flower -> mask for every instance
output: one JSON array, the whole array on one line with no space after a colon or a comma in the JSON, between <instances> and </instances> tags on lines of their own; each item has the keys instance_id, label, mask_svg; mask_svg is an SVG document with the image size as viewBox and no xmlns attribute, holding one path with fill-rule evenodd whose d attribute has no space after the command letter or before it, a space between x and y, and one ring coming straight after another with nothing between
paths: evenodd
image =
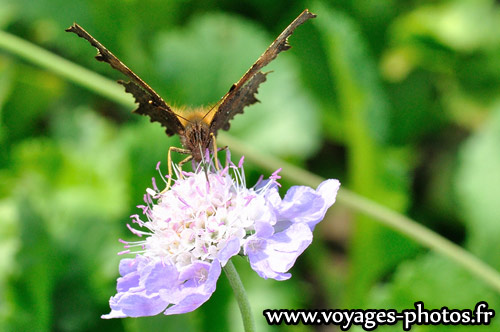
<instances>
[{"instance_id":1,"label":"flower","mask_svg":"<svg viewBox=\"0 0 500 332\"><path fill-rule=\"evenodd\" d=\"M136 227L127 225L131 232L144 239L132 242L121 240L126 250L118 254L136 254L135 258L126 258L121 260L119 269L121 277L117 279L117 294L110 299L111 312L101 318L113 318L151 316L163 312L168 315L193 311L207 301L215 290L222 268L230 258L238 254L247 256L251 266L261 277L282 280L290 278L289 270L294 264L297 258L312 242L312 232L316 224L322 220L327 210L335 201L340 184L338 180L325 180L316 190L303 186L291 187L283 199L278 194L279 169L266 181L259 180L255 186L247 189L242 160L236 166L228 159L228 165L222 169L216 168L213 161L202 161L194 172L184 172L175 166L176 179L170 189L159 191L153 178L153 189L148 188L144 197L145 205L138 205L146 219L142 220L137 214L130 217Z\"/></svg>"}]
</instances>

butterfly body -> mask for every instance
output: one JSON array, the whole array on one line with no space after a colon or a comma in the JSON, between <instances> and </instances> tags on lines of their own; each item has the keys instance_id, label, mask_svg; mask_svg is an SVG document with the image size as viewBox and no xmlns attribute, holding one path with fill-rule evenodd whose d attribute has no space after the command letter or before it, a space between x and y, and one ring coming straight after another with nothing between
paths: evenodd
<instances>
[{"instance_id":1,"label":"butterfly body","mask_svg":"<svg viewBox=\"0 0 500 332\"><path fill-rule=\"evenodd\" d=\"M298 26L317 15L311 13L306 9L284 30L240 79L232 85L228 92L212 107L189 110L185 109L173 109L146 83L100 43L81 27L75 23L65 31L72 32L85 39L98 50L97 60L107 63L130 78L131 82L117 81L125 87L125 91L134 95L138 108L133 112L149 116L152 122L158 122L165 127L168 136L179 135L181 143L186 150L196 162L200 162L203 158L205 152L212 149L215 137L219 129L228 130L230 126L230 121L237 113L243 113L244 108L257 102L256 95L259 85L265 81L267 73L260 70L278 56L279 52L289 50L288 38Z\"/></svg>"},{"instance_id":2,"label":"butterfly body","mask_svg":"<svg viewBox=\"0 0 500 332\"><path fill-rule=\"evenodd\" d=\"M183 135L180 135L180 141L184 148L190 151L192 156L194 160L198 162L202 160L203 155L207 149L211 152L213 145L212 139L213 141L212 133L209 126L203 117L198 116L201 114L196 113L185 126L184 133Z\"/></svg>"}]
</instances>

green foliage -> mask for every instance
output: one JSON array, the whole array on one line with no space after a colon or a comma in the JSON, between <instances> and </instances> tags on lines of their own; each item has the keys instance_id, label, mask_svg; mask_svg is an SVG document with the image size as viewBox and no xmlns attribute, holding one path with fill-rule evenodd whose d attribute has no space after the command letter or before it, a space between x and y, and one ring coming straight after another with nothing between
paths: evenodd
<instances>
[{"instance_id":1,"label":"green foliage","mask_svg":"<svg viewBox=\"0 0 500 332\"><path fill-rule=\"evenodd\" d=\"M467 244L471 251L480 256L490 264L498 269L500 268L500 262L497 255L500 251L500 245L495 234L500 234L500 211L498 207L498 197L500 197L500 156L498 152L500 144L500 109L497 105L492 111L489 121L474 134L463 146L460 152L460 166L456 175L456 183L458 199L468 232Z\"/></svg>"},{"instance_id":2,"label":"green foliage","mask_svg":"<svg viewBox=\"0 0 500 332\"><path fill-rule=\"evenodd\" d=\"M73 21L80 23L174 106L214 104L304 7L319 15L299 28L290 39L292 50L282 53L266 70L273 70L259 89L259 102L234 119L229 132L260 151L276 155L323 176L341 179L342 185L395 210L407 214L473 253L493 267L499 270L500 198L500 50L499 7L492 1L435 1L419 2L382 0L251 3L238 4L226 1L215 4L192 1L68 1L52 0L8 2L0 0L0 28L114 80L123 76L93 59L95 52L85 41L63 32ZM64 63L54 60L52 71L43 69L10 53L0 39L0 279L0 331L217 331L241 329L240 317L227 281L222 275L213 298L192 314L106 321L99 316L109 311L108 300L114 293L118 271L118 238L133 239L125 225L156 173L155 166L160 159L165 167L168 146L179 146L178 138L167 138L160 126L131 113L132 105L119 86L88 91L93 82L78 88L62 70ZM315 232L315 242L296 263L291 281L279 282L259 278L243 259L235 261L250 298L259 332L280 329L266 326L261 313L264 308L412 308L415 301L424 301L426 308L471 308L482 299L498 312L500 296L466 269L439 255L422 250L416 243L366 217L360 217L336 204ZM487 330L480 327L420 326L415 331ZM269 172L248 165L251 175ZM296 326L296 331L314 331L312 326ZM499 320L494 317L491 329L500 329Z\"/></svg>"}]
</instances>

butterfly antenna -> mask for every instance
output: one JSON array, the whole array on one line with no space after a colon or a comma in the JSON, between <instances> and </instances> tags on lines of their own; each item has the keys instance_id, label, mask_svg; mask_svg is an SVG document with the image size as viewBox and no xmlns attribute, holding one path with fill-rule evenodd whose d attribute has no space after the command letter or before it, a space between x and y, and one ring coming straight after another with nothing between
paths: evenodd
<instances>
[{"instance_id":1,"label":"butterfly antenna","mask_svg":"<svg viewBox=\"0 0 500 332\"><path fill-rule=\"evenodd\" d=\"M210 114L217 104L216 104L210 108L205 114L202 118L202 120L206 118L205 117L209 114Z\"/></svg>"},{"instance_id":2,"label":"butterfly antenna","mask_svg":"<svg viewBox=\"0 0 500 332\"><path fill-rule=\"evenodd\" d=\"M184 117L176 113L169 109L159 106L156 106L159 108L165 111L173 113L173 114L179 118L180 118L188 122L188 123L192 123L193 122Z\"/></svg>"},{"instance_id":3,"label":"butterfly antenna","mask_svg":"<svg viewBox=\"0 0 500 332\"><path fill-rule=\"evenodd\" d=\"M206 116L212 112L216 106L220 104L220 102L227 96L225 95L221 97L218 102L213 105L205 114L202 118L202 120L205 119Z\"/></svg>"}]
</instances>

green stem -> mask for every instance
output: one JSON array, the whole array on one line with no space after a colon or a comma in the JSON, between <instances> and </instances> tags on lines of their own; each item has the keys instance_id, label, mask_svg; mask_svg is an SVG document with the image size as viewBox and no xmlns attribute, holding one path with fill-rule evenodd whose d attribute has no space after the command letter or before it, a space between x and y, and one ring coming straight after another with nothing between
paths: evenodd
<instances>
[{"instance_id":1,"label":"green stem","mask_svg":"<svg viewBox=\"0 0 500 332\"><path fill-rule=\"evenodd\" d=\"M245 332L256 331L254 321L252 315L250 304L244 288L238 273L231 260L229 260L223 269L224 269L226 275L232 288L239 306L243 322Z\"/></svg>"},{"instance_id":2,"label":"green stem","mask_svg":"<svg viewBox=\"0 0 500 332\"><path fill-rule=\"evenodd\" d=\"M444 255L459 264L500 293L500 273L464 249L409 218L352 192L342 187L337 198L338 203L351 209L365 214L375 218L381 223L406 236L420 244ZM0 47L26 60L58 74L62 77L91 90L118 103L128 106L132 104L132 99L127 96L119 86L112 81L68 61L33 44L0 30ZM281 167L283 168L281 174L296 183L312 186L318 186L324 179L305 170L285 162L279 159L256 150L249 146L224 133L219 133L219 142L230 147L237 153L244 154L246 158L265 169L273 171Z\"/></svg>"},{"instance_id":3,"label":"green stem","mask_svg":"<svg viewBox=\"0 0 500 332\"><path fill-rule=\"evenodd\" d=\"M0 30L0 48L8 51L28 61L57 74L66 79L109 99L131 108L134 106L133 98L128 94L124 93L124 89L114 82L96 73L82 67L42 48L16 36ZM68 34L68 37L75 37Z\"/></svg>"}]
</instances>

